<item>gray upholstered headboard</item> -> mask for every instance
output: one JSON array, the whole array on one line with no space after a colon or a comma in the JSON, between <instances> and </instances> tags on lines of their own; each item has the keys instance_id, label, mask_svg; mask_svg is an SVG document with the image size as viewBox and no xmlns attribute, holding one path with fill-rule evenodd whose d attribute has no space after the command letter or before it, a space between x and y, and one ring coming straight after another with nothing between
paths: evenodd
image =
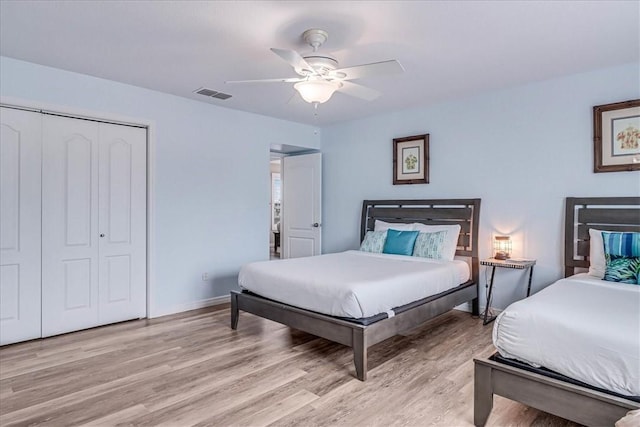
<instances>
[{"instance_id":1,"label":"gray upholstered headboard","mask_svg":"<svg viewBox=\"0 0 640 427\"><path fill-rule=\"evenodd\" d=\"M618 231L635 231L640 232L640 197L599 197L581 198L567 197L566 202L565 227L565 278L576 273L575 268L589 268L589 229L593 228L601 230Z\"/></svg>"}]
</instances>

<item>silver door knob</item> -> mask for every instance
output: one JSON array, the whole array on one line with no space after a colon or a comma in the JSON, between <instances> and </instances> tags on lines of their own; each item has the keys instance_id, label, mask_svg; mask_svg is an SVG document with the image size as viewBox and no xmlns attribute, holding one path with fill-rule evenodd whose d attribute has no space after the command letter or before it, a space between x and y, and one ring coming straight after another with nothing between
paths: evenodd
<instances>
[{"instance_id":1,"label":"silver door knob","mask_svg":"<svg viewBox=\"0 0 640 427\"><path fill-rule=\"evenodd\" d=\"M316 228L320 226L320 224L316 222L317 223L313 223L312 226L312 227Z\"/></svg>"},{"instance_id":2,"label":"silver door knob","mask_svg":"<svg viewBox=\"0 0 640 427\"><path fill-rule=\"evenodd\" d=\"M103 233L102 233L99 235L101 238L106 236L105 235L104 233Z\"/></svg>"}]
</instances>

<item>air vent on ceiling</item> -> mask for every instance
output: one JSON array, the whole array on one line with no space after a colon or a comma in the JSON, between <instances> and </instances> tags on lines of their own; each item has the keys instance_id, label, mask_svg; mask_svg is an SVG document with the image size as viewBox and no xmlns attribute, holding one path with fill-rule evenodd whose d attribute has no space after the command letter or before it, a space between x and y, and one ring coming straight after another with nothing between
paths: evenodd
<instances>
[{"instance_id":1,"label":"air vent on ceiling","mask_svg":"<svg viewBox=\"0 0 640 427\"><path fill-rule=\"evenodd\" d=\"M221 100L225 100L232 97L232 95L231 95L213 90L206 88L202 87L194 91L194 93L195 93L206 96L216 98Z\"/></svg>"}]
</instances>

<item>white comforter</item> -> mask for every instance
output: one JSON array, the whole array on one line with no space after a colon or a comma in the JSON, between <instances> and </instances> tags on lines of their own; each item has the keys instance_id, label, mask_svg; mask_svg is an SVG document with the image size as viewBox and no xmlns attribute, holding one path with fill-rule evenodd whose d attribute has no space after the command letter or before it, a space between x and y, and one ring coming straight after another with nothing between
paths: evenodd
<instances>
[{"instance_id":1,"label":"white comforter","mask_svg":"<svg viewBox=\"0 0 640 427\"><path fill-rule=\"evenodd\" d=\"M311 257L249 263L242 267L239 276L239 286L262 296L294 306L334 316L356 318L366 318L444 291L467 281L469 277L469 267L465 261L445 261L398 255L376 254L358 251L348 251Z\"/></svg>"},{"instance_id":2,"label":"white comforter","mask_svg":"<svg viewBox=\"0 0 640 427\"><path fill-rule=\"evenodd\" d=\"M594 386L625 395L640 396L640 286L607 282L582 273L566 279L560 280L531 297L512 304L497 317L493 332L493 343L504 357L517 359L535 366L541 366Z\"/></svg>"}]
</instances>

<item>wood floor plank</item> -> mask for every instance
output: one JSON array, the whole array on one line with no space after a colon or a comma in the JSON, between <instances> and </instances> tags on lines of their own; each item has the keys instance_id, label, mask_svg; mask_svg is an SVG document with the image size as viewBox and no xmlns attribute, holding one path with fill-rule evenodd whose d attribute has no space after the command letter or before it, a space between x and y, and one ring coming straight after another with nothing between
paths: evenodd
<instances>
[{"instance_id":1,"label":"wood floor plank","mask_svg":"<svg viewBox=\"0 0 640 427\"><path fill-rule=\"evenodd\" d=\"M138 373L119 380L108 382L89 389L84 389L53 398L44 402L16 410L10 410L0 416L0 425L5 426L20 424L24 425L39 424L50 421L52 425L61 425L57 420L66 414L70 406L79 406L84 410L99 406L99 400L108 401L102 397L108 393L119 394L127 387L143 381L145 377L154 378L169 373L171 369L166 365ZM129 407L125 404L117 410ZM1 406L4 412L4 402ZM97 404L92 404L97 400ZM87 403L88 399L92 401Z\"/></svg>"},{"instance_id":2,"label":"wood floor plank","mask_svg":"<svg viewBox=\"0 0 640 427\"><path fill-rule=\"evenodd\" d=\"M143 358L138 358L115 365L109 364L103 366L99 373L95 373L91 368L86 367L80 368L75 372L70 372L62 369L59 376L54 371L43 377L30 373L17 377L20 381L17 388L13 388L13 394L5 398L0 406L0 414L16 411L24 408L67 396L72 393L84 390L96 390L103 386L116 385L134 378L138 375L159 368L159 372L172 370L166 363L170 353L177 353L177 348L170 349L150 354ZM33 382L39 385L36 390L32 386Z\"/></svg>"},{"instance_id":3,"label":"wood floor plank","mask_svg":"<svg viewBox=\"0 0 640 427\"><path fill-rule=\"evenodd\" d=\"M225 305L149 320L132 321L0 348L0 425L93 426L129 425L206 426L317 426L344 425L471 426L473 414L473 357L489 356L494 350L491 341L491 327L463 312L451 311L419 327L369 348L369 376L365 383L355 380L352 349L245 313L241 314L238 331L229 328L229 306ZM487 425L555 426L570 427L575 424L497 396Z\"/></svg>"},{"instance_id":4,"label":"wood floor plank","mask_svg":"<svg viewBox=\"0 0 640 427\"><path fill-rule=\"evenodd\" d=\"M260 409L256 408L256 404L244 406L244 411L237 408L233 411L227 411L228 417L215 416L209 418L196 425L201 426L214 425L262 427L267 426L283 417L300 409L317 399L318 396L306 390L302 389L286 397L281 397L274 403Z\"/></svg>"},{"instance_id":5,"label":"wood floor plank","mask_svg":"<svg viewBox=\"0 0 640 427\"><path fill-rule=\"evenodd\" d=\"M261 395L268 393L282 385L307 374L300 370L287 370L283 372L267 369L266 372L259 372L240 378L236 381L225 384L225 387L211 386L195 390L192 394L180 396L180 400L174 401L165 401L155 405L155 409L150 415L132 420L132 424L162 426L171 427L177 425L194 425L220 413L231 409L235 406Z\"/></svg>"},{"instance_id":6,"label":"wood floor plank","mask_svg":"<svg viewBox=\"0 0 640 427\"><path fill-rule=\"evenodd\" d=\"M111 413L103 417L91 420L85 424L80 424L81 426L90 427L99 427L117 425L129 424L131 419L150 413L145 406L137 403L136 405Z\"/></svg>"}]
</instances>

